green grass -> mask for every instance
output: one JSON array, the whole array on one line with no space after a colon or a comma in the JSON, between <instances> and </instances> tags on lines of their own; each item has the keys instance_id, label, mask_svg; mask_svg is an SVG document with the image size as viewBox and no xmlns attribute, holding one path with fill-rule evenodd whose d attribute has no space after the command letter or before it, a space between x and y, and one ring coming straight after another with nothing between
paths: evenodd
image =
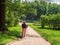
<instances>
[{"instance_id":1,"label":"green grass","mask_svg":"<svg viewBox=\"0 0 60 45\"><path fill-rule=\"evenodd\" d=\"M9 27L8 30L9 28L9 32L4 33L0 33L0 45L5 45L5 44L10 42L16 39L20 36L21 32L21 27L18 25L14 27Z\"/></svg>"},{"instance_id":2,"label":"green grass","mask_svg":"<svg viewBox=\"0 0 60 45\"><path fill-rule=\"evenodd\" d=\"M34 29L44 38L48 41L53 45L60 45L60 30L54 30L46 28L42 29L44 28L41 28L41 26L35 26L32 24L29 25Z\"/></svg>"}]
</instances>

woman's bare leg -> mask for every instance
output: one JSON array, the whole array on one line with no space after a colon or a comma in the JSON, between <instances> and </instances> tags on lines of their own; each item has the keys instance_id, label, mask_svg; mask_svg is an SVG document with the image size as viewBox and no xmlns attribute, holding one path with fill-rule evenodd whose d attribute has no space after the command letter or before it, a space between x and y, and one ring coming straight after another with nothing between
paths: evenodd
<instances>
[{"instance_id":1,"label":"woman's bare leg","mask_svg":"<svg viewBox=\"0 0 60 45\"><path fill-rule=\"evenodd\" d=\"M22 37L24 37L24 29L22 29Z\"/></svg>"},{"instance_id":2,"label":"woman's bare leg","mask_svg":"<svg viewBox=\"0 0 60 45\"><path fill-rule=\"evenodd\" d=\"M24 31L24 38L26 35L26 28Z\"/></svg>"},{"instance_id":3,"label":"woman's bare leg","mask_svg":"<svg viewBox=\"0 0 60 45\"><path fill-rule=\"evenodd\" d=\"M25 37L26 33L26 29L24 28L22 31L22 37Z\"/></svg>"}]
</instances>

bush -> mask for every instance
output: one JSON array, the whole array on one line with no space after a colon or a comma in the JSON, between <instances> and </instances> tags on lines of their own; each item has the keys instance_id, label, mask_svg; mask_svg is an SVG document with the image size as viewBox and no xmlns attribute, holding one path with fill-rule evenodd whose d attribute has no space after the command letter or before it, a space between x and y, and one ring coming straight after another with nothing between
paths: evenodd
<instances>
[{"instance_id":1,"label":"bush","mask_svg":"<svg viewBox=\"0 0 60 45\"><path fill-rule=\"evenodd\" d=\"M47 16L46 15L42 15L40 19L41 25L43 27L46 25L50 27L48 28L59 29L60 29L60 14L54 15L55 14Z\"/></svg>"},{"instance_id":2,"label":"bush","mask_svg":"<svg viewBox=\"0 0 60 45\"><path fill-rule=\"evenodd\" d=\"M45 25L47 25L47 16L46 15L42 15L40 18L40 20L42 28L44 28Z\"/></svg>"},{"instance_id":3,"label":"bush","mask_svg":"<svg viewBox=\"0 0 60 45\"><path fill-rule=\"evenodd\" d=\"M35 20L34 22L33 20L33 25L38 26L36 25L40 26L40 24L41 26L40 21Z\"/></svg>"},{"instance_id":4,"label":"bush","mask_svg":"<svg viewBox=\"0 0 60 45\"><path fill-rule=\"evenodd\" d=\"M18 14L14 14L14 12L10 11L12 12L8 11L7 10L6 17L6 25L9 26L13 26L17 25L19 21L19 17Z\"/></svg>"}]
</instances>

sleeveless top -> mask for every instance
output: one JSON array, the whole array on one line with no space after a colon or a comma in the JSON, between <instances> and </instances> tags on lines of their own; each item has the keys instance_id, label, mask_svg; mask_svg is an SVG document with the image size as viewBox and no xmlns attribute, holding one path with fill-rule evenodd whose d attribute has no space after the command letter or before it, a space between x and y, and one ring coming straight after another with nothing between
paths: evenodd
<instances>
[{"instance_id":1,"label":"sleeveless top","mask_svg":"<svg viewBox=\"0 0 60 45\"><path fill-rule=\"evenodd\" d=\"M22 28L27 28L27 25L26 24L22 24Z\"/></svg>"}]
</instances>

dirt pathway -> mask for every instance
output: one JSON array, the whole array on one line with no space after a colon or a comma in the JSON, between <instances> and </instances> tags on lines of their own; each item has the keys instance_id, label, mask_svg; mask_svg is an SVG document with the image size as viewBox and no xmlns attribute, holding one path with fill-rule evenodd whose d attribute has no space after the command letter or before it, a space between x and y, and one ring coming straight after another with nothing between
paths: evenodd
<instances>
[{"instance_id":1,"label":"dirt pathway","mask_svg":"<svg viewBox=\"0 0 60 45\"><path fill-rule=\"evenodd\" d=\"M20 39L16 41L9 44L6 45L51 45L49 42L44 39L35 31L33 31L35 30L30 27L27 28L27 30L26 35L27 36L22 39Z\"/></svg>"}]
</instances>

